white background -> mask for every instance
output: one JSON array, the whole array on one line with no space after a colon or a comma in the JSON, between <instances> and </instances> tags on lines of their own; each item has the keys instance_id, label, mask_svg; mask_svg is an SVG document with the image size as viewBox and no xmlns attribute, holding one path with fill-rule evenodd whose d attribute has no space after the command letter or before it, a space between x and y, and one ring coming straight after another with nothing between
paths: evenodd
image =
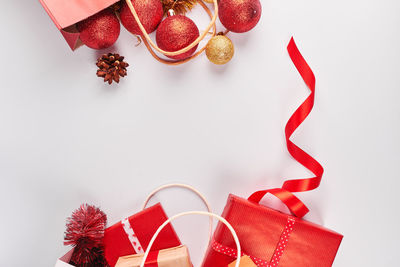
<instances>
[{"instance_id":1,"label":"white background","mask_svg":"<svg viewBox=\"0 0 400 267\"><path fill-rule=\"evenodd\" d=\"M192 184L205 194L217 213L221 212L229 192L246 197L256 190L280 186L284 179L312 175L292 160L285 149L283 129L288 118L309 93L286 53L286 45L293 34L301 51L316 74L317 82L316 105L311 115L295 134L294 141L323 163L326 171L320 189L299 195L309 206L312 212L305 218L342 233L345 237L338 253L334 266L397 266L400 234L398 227L399 148L400 49L399 26L400 3L396 0L282 1L263 0L262 20L253 31L243 34L229 34L236 47L235 57L227 66L213 66L204 55L190 63L177 67L166 66L154 61L143 45L134 48L137 39L123 29L119 41L112 50L122 53L131 65L128 76L118 85L108 86L95 76L96 68L94 63L99 53L84 47L72 53L39 3L35 1L2 1L2 15L0 109L0 266L53 266L57 258L68 250L62 243L66 217L83 202L99 205L108 215L110 224L138 211L147 193L159 185L177 181ZM207 219L186 218L174 224L184 243L190 246L195 264L199 263L206 240ZM169 215L186 210L203 208L200 201L184 190L170 190L157 196ZM202 31L207 23L207 18L200 8L190 14Z\"/></svg>"}]
</instances>

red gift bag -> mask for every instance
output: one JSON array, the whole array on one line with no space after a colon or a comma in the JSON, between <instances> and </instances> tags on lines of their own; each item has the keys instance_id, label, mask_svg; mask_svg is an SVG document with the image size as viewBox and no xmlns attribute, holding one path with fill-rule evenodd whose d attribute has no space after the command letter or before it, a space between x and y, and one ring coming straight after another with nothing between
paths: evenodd
<instances>
[{"instance_id":1,"label":"red gift bag","mask_svg":"<svg viewBox=\"0 0 400 267\"><path fill-rule=\"evenodd\" d=\"M160 191L173 187L183 188L193 192L200 198L209 212L211 212L210 205L202 194L197 190L191 186L184 184L167 184L159 187L149 194L142 207L142 211L123 220L105 230L104 238L105 256L109 265L114 267L120 257L136 254L143 254L148 247L153 236L161 225L165 224L162 231L159 233L157 238L151 246L151 251L155 252L180 246L181 243L175 231L171 225L165 223L168 219L160 203L148 208L146 208L151 198ZM210 217L210 238L212 231L212 220ZM158 253L153 254L157 255Z\"/></svg>"},{"instance_id":2,"label":"red gift bag","mask_svg":"<svg viewBox=\"0 0 400 267\"><path fill-rule=\"evenodd\" d=\"M317 161L289 140L292 134L308 115L311 111L314 103L315 85L315 78L312 71L298 50L292 38L288 46L288 52L294 64L311 91L310 95L291 117L286 125L285 130L288 152L299 162L316 175L310 178L286 181L281 188L259 191L250 196L249 200L230 195L222 216L231 224L237 233L242 247L243 255L249 256L255 265L270 267L328 267L332 265L343 236L337 233L320 226L301 219L308 211L307 207L292 193L313 190L319 186L323 173L323 168ZM234 243L227 230L223 225L219 224L214 235L214 240L208 249L206 257L203 263L203 267L225 267L235 260L238 254L234 247ZM294 216L279 212L259 204L263 197L268 193L278 197L290 210Z\"/></svg>"},{"instance_id":3,"label":"red gift bag","mask_svg":"<svg viewBox=\"0 0 400 267\"><path fill-rule=\"evenodd\" d=\"M153 206L148 208L147 208L136 214L113 225L105 230L104 243L105 256L109 265L113 267L121 256L125 256L135 254L144 253L152 237L160 225L161 225L168 219L160 203ZM171 225L167 225L164 230L160 233L159 237L153 245L152 250L160 250L180 246L181 243L175 231Z\"/></svg>"},{"instance_id":4,"label":"red gift bag","mask_svg":"<svg viewBox=\"0 0 400 267\"><path fill-rule=\"evenodd\" d=\"M66 1L62 0L39 0L42 5L54 23L60 31L70 47L73 50L80 46L79 33L75 27L75 24L105 9L119 1L117 0L70 0Z\"/></svg>"}]
</instances>

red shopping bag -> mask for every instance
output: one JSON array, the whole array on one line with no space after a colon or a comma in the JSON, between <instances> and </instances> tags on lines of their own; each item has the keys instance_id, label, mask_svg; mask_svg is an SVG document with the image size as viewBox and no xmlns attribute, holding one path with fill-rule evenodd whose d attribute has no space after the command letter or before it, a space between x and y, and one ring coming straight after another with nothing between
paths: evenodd
<instances>
[{"instance_id":1,"label":"red shopping bag","mask_svg":"<svg viewBox=\"0 0 400 267\"><path fill-rule=\"evenodd\" d=\"M39 0L46 11L67 42L71 49L74 50L79 47L81 43L79 39L80 34L75 27L75 24L105 9L119 1L117 0L70 0L66 1L62 0Z\"/></svg>"},{"instance_id":2,"label":"red shopping bag","mask_svg":"<svg viewBox=\"0 0 400 267\"><path fill-rule=\"evenodd\" d=\"M129 256L126 258L130 258L135 254L143 254L148 247L151 239L161 225L168 219L161 205L157 204L149 208L146 208L151 198L160 191L173 187L183 188L192 192L200 198L207 208L208 212L212 212L210 206L204 196L197 190L191 186L183 184L167 184L159 187L149 194L144 203L142 211L106 229L104 238L105 256L109 264L114 267L120 257ZM181 243L170 223L163 226L163 231L157 234L157 238L151 247L152 255L162 255L161 251L166 250L170 251L177 247L181 247ZM211 220L210 229L210 235L211 237L212 222ZM149 259L154 261L154 257Z\"/></svg>"},{"instance_id":3,"label":"red shopping bag","mask_svg":"<svg viewBox=\"0 0 400 267\"><path fill-rule=\"evenodd\" d=\"M105 256L109 265L113 267L121 256L144 253L151 239L158 227L164 223L168 219L161 205L162 204L156 204L113 225L105 230L104 245ZM167 225L151 248L155 251L180 246L181 243L175 231L171 225Z\"/></svg>"}]
</instances>

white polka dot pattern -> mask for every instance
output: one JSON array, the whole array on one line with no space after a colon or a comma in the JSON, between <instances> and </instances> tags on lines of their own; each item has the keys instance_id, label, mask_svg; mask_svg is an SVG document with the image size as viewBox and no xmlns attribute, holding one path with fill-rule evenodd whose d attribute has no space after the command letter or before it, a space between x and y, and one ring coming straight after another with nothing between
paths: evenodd
<instances>
[{"instance_id":1,"label":"white polka dot pattern","mask_svg":"<svg viewBox=\"0 0 400 267\"><path fill-rule=\"evenodd\" d=\"M212 249L220 253L231 257L236 259L237 257L237 250L232 248L230 248L219 243L214 240L212 243ZM251 256L249 256L258 267L269 267L268 262L264 260ZM245 255L243 252L241 256L243 256Z\"/></svg>"},{"instance_id":2,"label":"white polka dot pattern","mask_svg":"<svg viewBox=\"0 0 400 267\"><path fill-rule=\"evenodd\" d=\"M127 217L126 219L122 220L121 223L125 232L126 233L131 244L136 253L136 254L140 254L145 252L144 251L128 219Z\"/></svg>"},{"instance_id":3,"label":"white polka dot pattern","mask_svg":"<svg viewBox=\"0 0 400 267\"><path fill-rule=\"evenodd\" d=\"M258 267L278 267L280 260L287 245L290 237L290 235L293 230L295 223L295 217L289 216L286 224L284 229L282 233L278 244L270 262L250 255L248 255ZM236 259L237 257L237 250L230 248L219 243L214 240L212 243L213 250ZM242 257L247 254L242 253Z\"/></svg>"},{"instance_id":4,"label":"white polka dot pattern","mask_svg":"<svg viewBox=\"0 0 400 267\"><path fill-rule=\"evenodd\" d=\"M277 267L279 263L285 249L288 243L290 235L293 230L295 222L295 219L289 215L287 223L281 237L274 254L272 258L270 263L270 267Z\"/></svg>"}]
</instances>

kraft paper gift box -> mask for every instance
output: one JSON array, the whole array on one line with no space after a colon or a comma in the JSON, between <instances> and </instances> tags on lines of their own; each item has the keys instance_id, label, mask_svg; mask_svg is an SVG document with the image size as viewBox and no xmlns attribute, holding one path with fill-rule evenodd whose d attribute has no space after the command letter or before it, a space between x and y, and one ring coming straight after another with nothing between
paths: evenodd
<instances>
[{"instance_id":1,"label":"kraft paper gift box","mask_svg":"<svg viewBox=\"0 0 400 267\"><path fill-rule=\"evenodd\" d=\"M230 195L222 216L233 226L239 238L242 248L243 253L251 258L256 266L281 267L331 267L335 257L343 236L335 232L318 225L309 222L274 210L267 207L233 195ZM214 235L214 240L208 249L207 254L202 266L205 267L225 267L236 260L236 255L235 244L227 228L221 224L219 224Z\"/></svg>"},{"instance_id":2,"label":"kraft paper gift box","mask_svg":"<svg viewBox=\"0 0 400 267\"><path fill-rule=\"evenodd\" d=\"M177 247L163 250L150 252L145 264L145 267L192 267L187 247L185 246L181 246ZM143 254L135 255L120 257L115 267L140 267L143 258Z\"/></svg>"},{"instance_id":3,"label":"kraft paper gift box","mask_svg":"<svg viewBox=\"0 0 400 267\"><path fill-rule=\"evenodd\" d=\"M249 256L242 256L240 260L240 267L257 267L253 261ZM229 267L235 267L236 265L237 260L234 261L227 266Z\"/></svg>"},{"instance_id":4,"label":"kraft paper gift box","mask_svg":"<svg viewBox=\"0 0 400 267\"><path fill-rule=\"evenodd\" d=\"M144 253L152 237L159 227L168 219L160 203L145 209L140 212L113 225L105 230L104 241L104 250L107 261L111 267L114 267L120 257L125 256ZM180 246L181 243L175 231L169 223L159 235L151 249L151 251L157 251Z\"/></svg>"},{"instance_id":5,"label":"kraft paper gift box","mask_svg":"<svg viewBox=\"0 0 400 267\"><path fill-rule=\"evenodd\" d=\"M75 24L105 9L119 1L117 0L39 0L40 2L63 36L72 50L74 50L81 45L79 38L79 33L75 27Z\"/></svg>"}]
</instances>

